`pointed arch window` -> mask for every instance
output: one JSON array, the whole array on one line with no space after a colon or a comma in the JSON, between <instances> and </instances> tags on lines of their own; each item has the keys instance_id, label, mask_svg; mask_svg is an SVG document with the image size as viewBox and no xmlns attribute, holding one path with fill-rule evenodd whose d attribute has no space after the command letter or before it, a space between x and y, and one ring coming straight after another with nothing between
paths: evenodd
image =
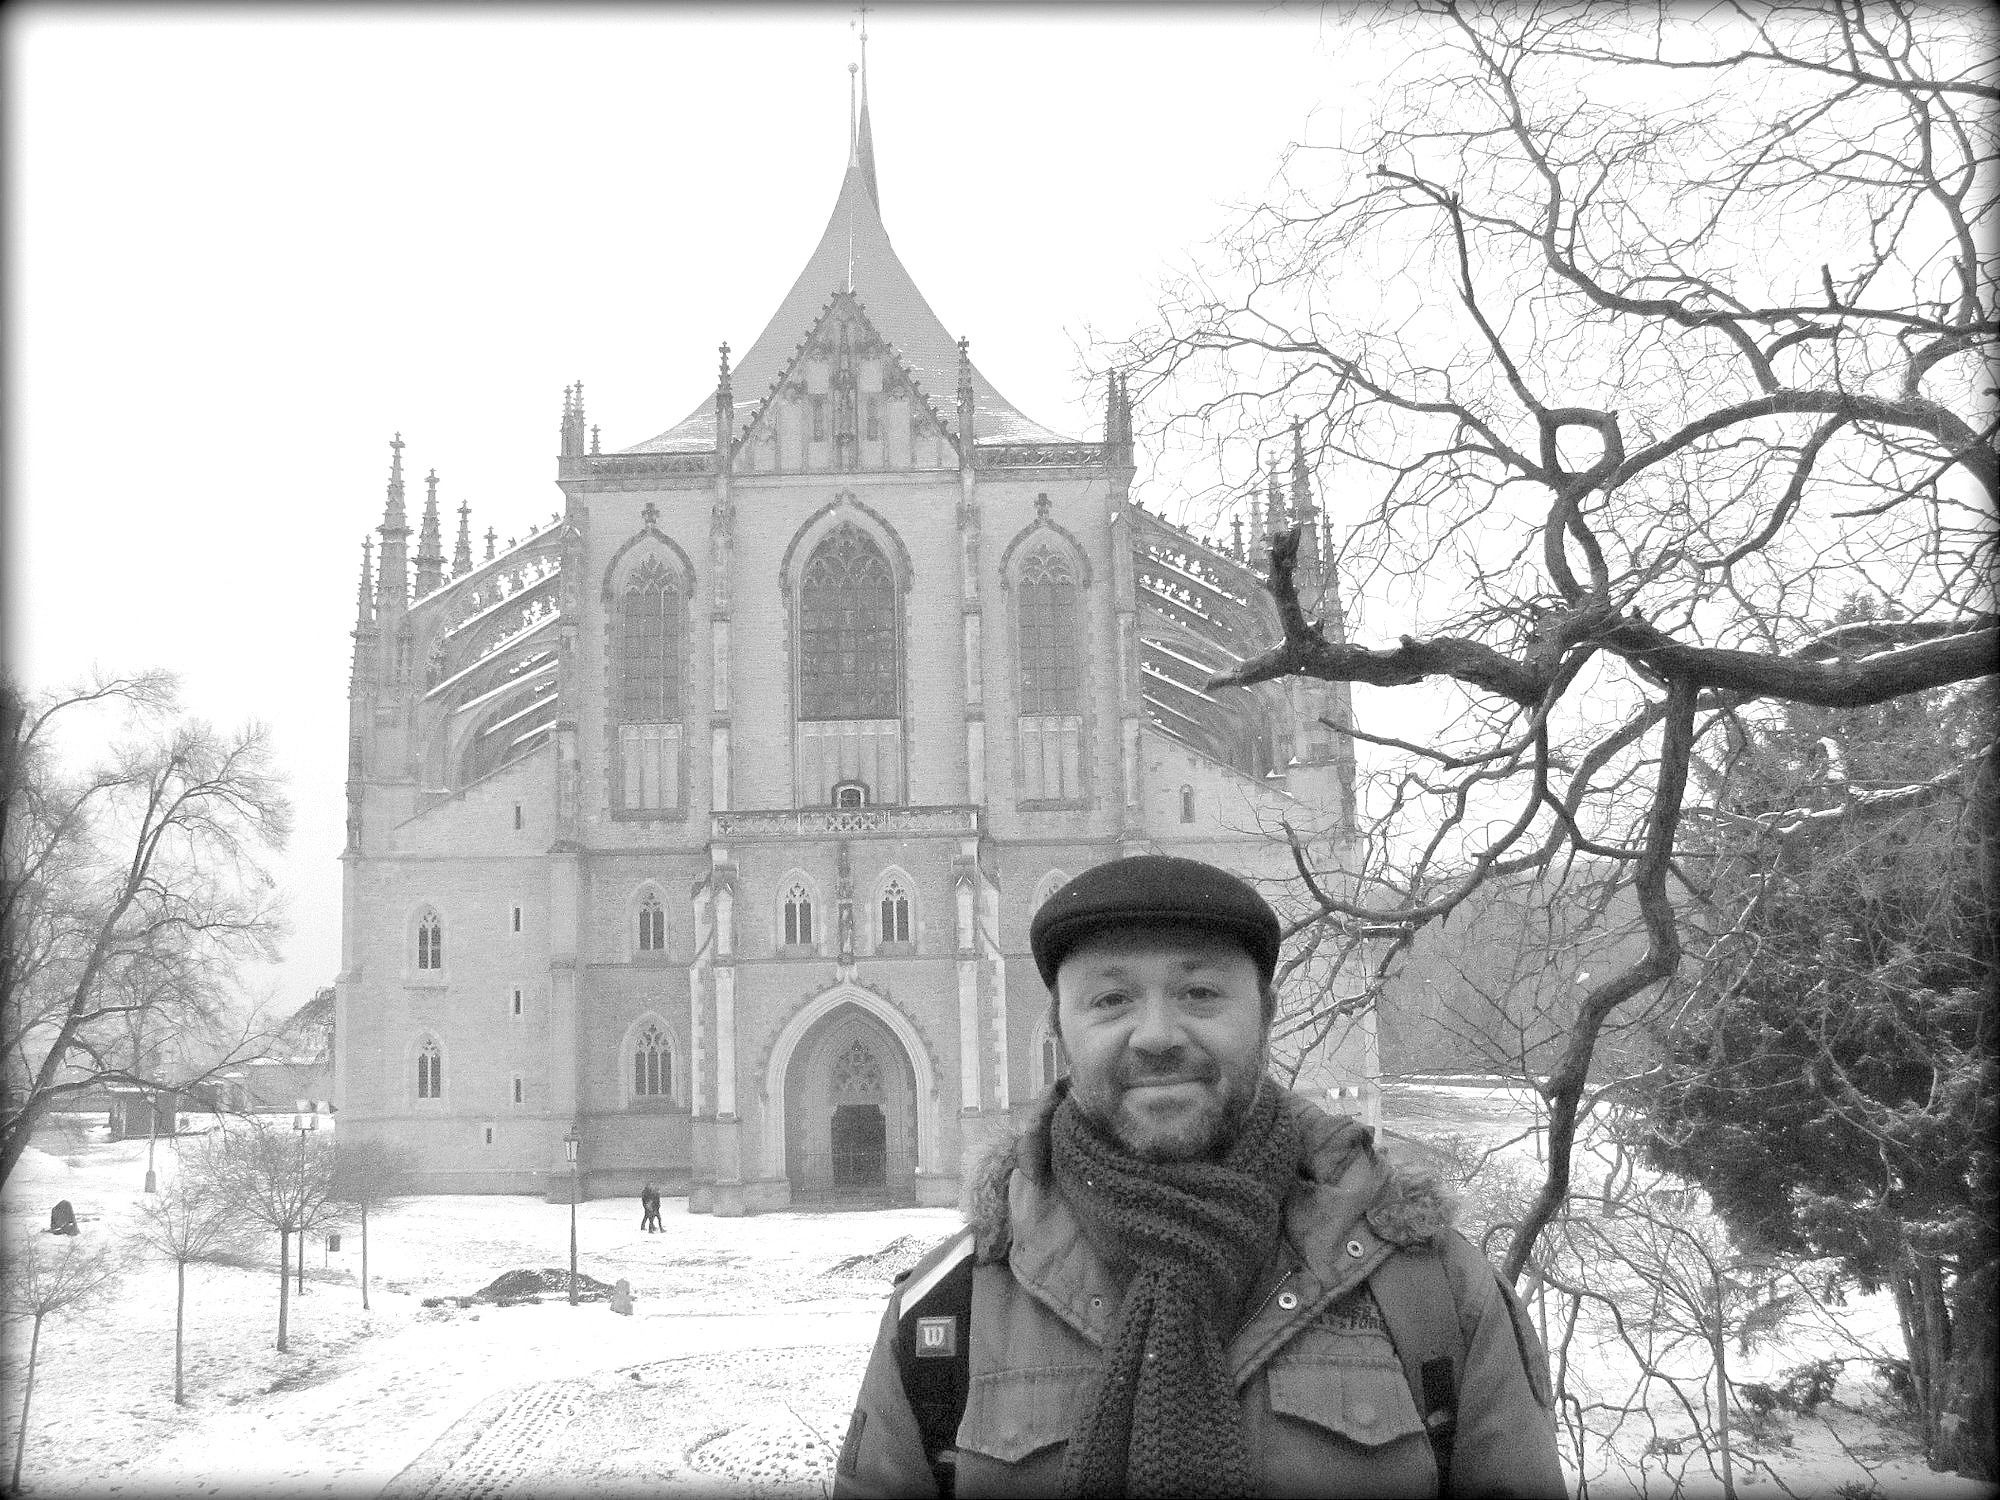
<instances>
[{"instance_id":1,"label":"pointed arch window","mask_svg":"<svg viewBox=\"0 0 2000 1500\"><path fill-rule=\"evenodd\" d=\"M666 948L664 909L656 894L649 893L640 903L637 914L638 948L641 952L664 952Z\"/></svg>"},{"instance_id":2,"label":"pointed arch window","mask_svg":"<svg viewBox=\"0 0 2000 1500\"><path fill-rule=\"evenodd\" d=\"M883 944L911 942L911 907L908 893L900 879L891 879L883 889L880 904L880 940Z\"/></svg>"},{"instance_id":3,"label":"pointed arch window","mask_svg":"<svg viewBox=\"0 0 2000 1500\"><path fill-rule=\"evenodd\" d=\"M634 1098L670 1100L672 1095L671 1045L664 1031L657 1022L649 1022L635 1041L632 1056Z\"/></svg>"},{"instance_id":4,"label":"pointed arch window","mask_svg":"<svg viewBox=\"0 0 2000 1500\"><path fill-rule=\"evenodd\" d=\"M434 909L426 907L418 915L416 933L416 968L424 972L441 972L444 967L443 929L441 919Z\"/></svg>"},{"instance_id":5,"label":"pointed arch window","mask_svg":"<svg viewBox=\"0 0 2000 1500\"><path fill-rule=\"evenodd\" d=\"M437 1100L442 1098L442 1049L435 1039L427 1039L420 1048L417 1057L416 1096L419 1100Z\"/></svg>"},{"instance_id":6,"label":"pointed arch window","mask_svg":"<svg viewBox=\"0 0 2000 1500\"><path fill-rule=\"evenodd\" d=\"M784 942L788 946L808 946L814 942L814 916L812 895L804 883L794 883L786 892L783 905Z\"/></svg>"},{"instance_id":7,"label":"pointed arch window","mask_svg":"<svg viewBox=\"0 0 2000 1500\"><path fill-rule=\"evenodd\" d=\"M645 558L633 572L619 597L617 686L620 808L633 811L674 810L680 805L682 659L684 654L682 592L677 574L656 555Z\"/></svg>"},{"instance_id":8,"label":"pointed arch window","mask_svg":"<svg viewBox=\"0 0 2000 1500\"><path fill-rule=\"evenodd\" d=\"M900 714L896 582L890 563L872 537L855 525L843 524L828 534L815 549L801 575L799 604L800 718L806 720L886 719Z\"/></svg>"},{"instance_id":9,"label":"pointed arch window","mask_svg":"<svg viewBox=\"0 0 2000 1500\"><path fill-rule=\"evenodd\" d=\"M1068 557L1046 548L1030 553L1017 572L1016 648L1019 673L1019 762L1021 795L1026 800L1072 800L1081 797L1081 613L1076 573Z\"/></svg>"},{"instance_id":10,"label":"pointed arch window","mask_svg":"<svg viewBox=\"0 0 2000 1500\"><path fill-rule=\"evenodd\" d=\"M1019 571L1019 659L1021 678L1021 711L1025 714L1067 714L1077 712L1080 703L1079 608L1076 576L1068 560L1056 552L1045 550L1029 555Z\"/></svg>"}]
</instances>

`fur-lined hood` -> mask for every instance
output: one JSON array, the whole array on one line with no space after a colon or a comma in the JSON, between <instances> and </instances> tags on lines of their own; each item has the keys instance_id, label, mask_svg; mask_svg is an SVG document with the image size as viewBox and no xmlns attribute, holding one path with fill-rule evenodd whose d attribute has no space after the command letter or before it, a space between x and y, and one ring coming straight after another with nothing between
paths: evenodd
<instances>
[{"instance_id":1,"label":"fur-lined hood","mask_svg":"<svg viewBox=\"0 0 2000 1500\"><path fill-rule=\"evenodd\" d=\"M1372 1129L1349 1118L1333 1116L1301 1096L1288 1093L1283 1101L1306 1143L1299 1169L1302 1182L1321 1185L1348 1199L1382 1239L1406 1245L1428 1242L1451 1226L1456 1206L1451 1194L1433 1174L1408 1165L1386 1161L1374 1150ZM1013 1243L1009 1185L1017 1170L1038 1186L1047 1187L1051 1179L1049 1121L1067 1090L1067 1080L1060 1080L1038 1098L1026 1127L986 1149L969 1178L964 1218L973 1227L980 1261L1004 1261Z\"/></svg>"}]
</instances>

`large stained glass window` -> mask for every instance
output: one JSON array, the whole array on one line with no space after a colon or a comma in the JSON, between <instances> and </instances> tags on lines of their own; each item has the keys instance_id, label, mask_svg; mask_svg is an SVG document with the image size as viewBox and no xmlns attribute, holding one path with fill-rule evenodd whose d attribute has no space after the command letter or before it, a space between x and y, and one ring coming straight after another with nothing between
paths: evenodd
<instances>
[{"instance_id":1,"label":"large stained glass window","mask_svg":"<svg viewBox=\"0 0 2000 1500\"><path fill-rule=\"evenodd\" d=\"M619 720L618 736L620 807L629 810L663 810L680 806L679 754L681 706L682 610L677 578L656 556L642 563L625 587L619 606L620 641Z\"/></svg>"},{"instance_id":2,"label":"large stained glass window","mask_svg":"<svg viewBox=\"0 0 2000 1500\"><path fill-rule=\"evenodd\" d=\"M844 525L831 532L814 551L802 575L800 594L800 718L805 720L886 719L899 715L895 580L889 562L872 538L856 526Z\"/></svg>"}]
</instances>

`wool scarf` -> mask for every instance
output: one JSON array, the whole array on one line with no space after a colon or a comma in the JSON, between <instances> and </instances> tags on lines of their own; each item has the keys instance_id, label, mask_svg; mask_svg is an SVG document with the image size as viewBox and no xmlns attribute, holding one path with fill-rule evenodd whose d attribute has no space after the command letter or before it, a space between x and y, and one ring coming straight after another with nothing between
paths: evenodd
<instances>
[{"instance_id":1,"label":"wool scarf","mask_svg":"<svg viewBox=\"0 0 2000 1500\"><path fill-rule=\"evenodd\" d=\"M1080 1411L1065 1457L1063 1487L1070 1496L1244 1496L1253 1482L1232 1381L1212 1309L1235 1309L1277 1240L1286 1195L1297 1174L1303 1143L1277 1089L1263 1081L1236 1138L1219 1161L1152 1163L1132 1157L1066 1096L1050 1121L1051 1163L1058 1188L1080 1213L1111 1239L1133 1267L1093 1394Z\"/></svg>"}]
</instances>

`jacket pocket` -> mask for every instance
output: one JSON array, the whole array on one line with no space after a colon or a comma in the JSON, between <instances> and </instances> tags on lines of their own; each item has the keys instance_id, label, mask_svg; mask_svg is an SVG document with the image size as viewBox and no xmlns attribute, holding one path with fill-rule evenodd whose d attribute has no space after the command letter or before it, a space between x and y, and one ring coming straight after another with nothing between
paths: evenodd
<instances>
[{"instance_id":1,"label":"jacket pocket","mask_svg":"<svg viewBox=\"0 0 2000 1500\"><path fill-rule=\"evenodd\" d=\"M958 1448L1012 1465L1047 1447L1067 1441L1078 1417L1078 1402L1086 1397L1093 1370L1086 1367L1052 1367L997 1371L973 1376L969 1383L966 1406L957 1437Z\"/></svg>"},{"instance_id":2,"label":"jacket pocket","mask_svg":"<svg viewBox=\"0 0 2000 1500\"><path fill-rule=\"evenodd\" d=\"M1320 1427L1360 1446L1374 1448L1425 1431L1401 1367L1338 1363L1292 1362L1271 1365L1267 1371L1270 1406L1275 1413Z\"/></svg>"}]
</instances>

